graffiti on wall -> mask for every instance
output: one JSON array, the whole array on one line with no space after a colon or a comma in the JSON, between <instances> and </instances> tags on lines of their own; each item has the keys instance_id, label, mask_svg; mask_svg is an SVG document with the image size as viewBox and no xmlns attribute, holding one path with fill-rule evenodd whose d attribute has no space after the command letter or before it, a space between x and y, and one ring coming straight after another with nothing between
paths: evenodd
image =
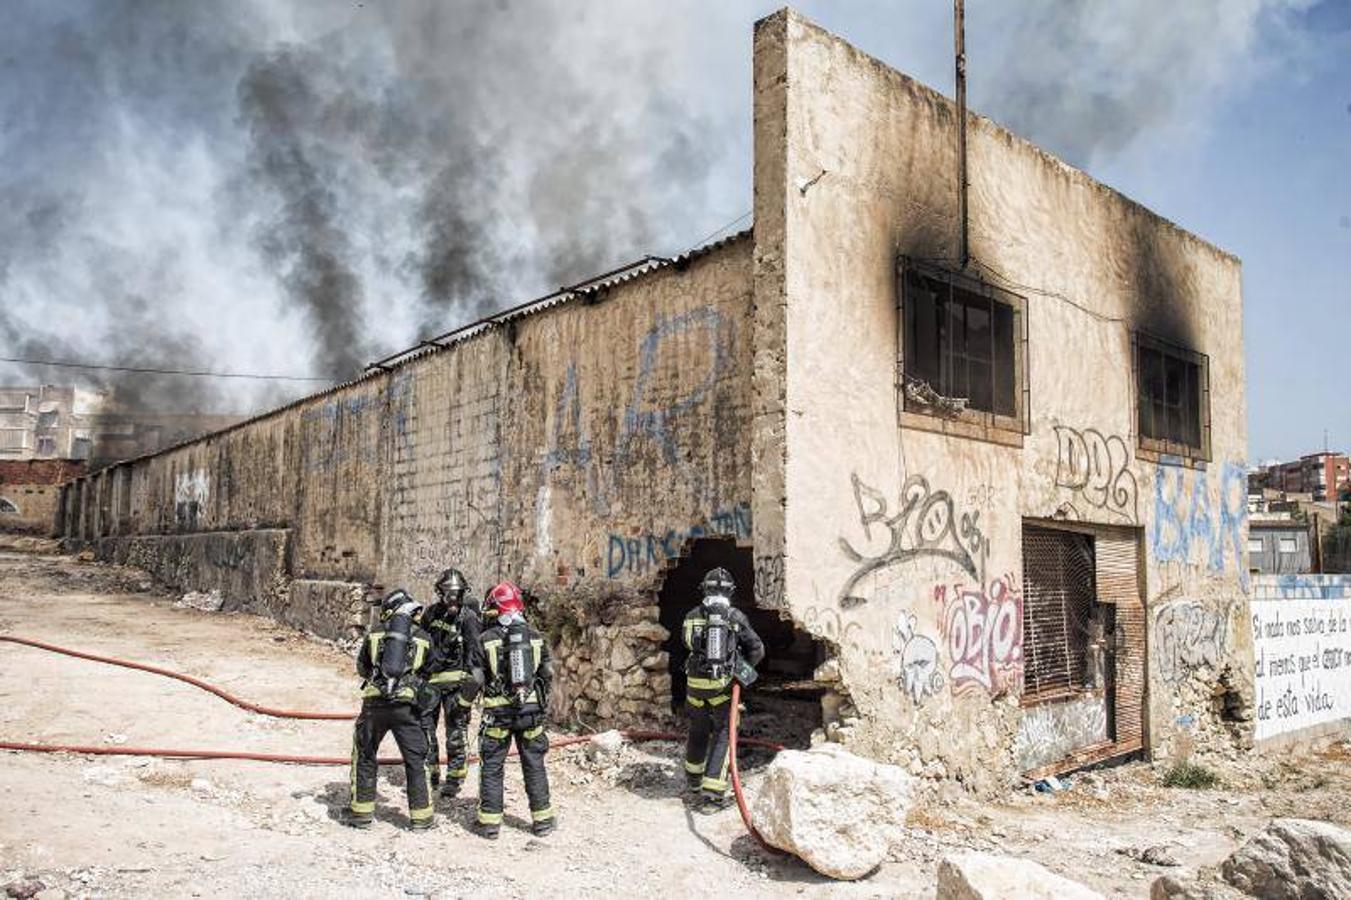
<instances>
[{"instance_id":1,"label":"graffiti on wall","mask_svg":"<svg viewBox=\"0 0 1351 900\"><path fill-rule=\"evenodd\" d=\"M780 607L784 605L784 561L781 555L763 555L756 558L754 573L754 594L757 604L766 607Z\"/></svg>"},{"instance_id":2,"label":"graffiti on wall","mask_svg":"<svg viewBox=\"0 0 1351 900\"><path fill-rule=\"evenodd\" d=\"M1211 497L1207 470L1201 469L1191 470L1178 465L1176 460L1168 460L1156 467L1154 498L1155 511L1149 538L1151 554L1158 563L1176 562L1183 565L1203 567L1214 573L1226 572L1228 553L1232 549L1232 563L1245 587L1249 581L1243 558L1247 511L1246 497L1247 481L1242 464L1227 462L1222 467L1218 500Z\"/></svg>"},{"instance_id":3,"label":"graffiti on wall","mask_svg":"<svg viewBox=\"0 0 1351 900\"><path fill-rule=\"evenodd\" d=\"M710 306L660 318L638 342L636 373L612 454L597 450L582 415L582 380L575 362L566 368L541 462L541 483L536 499L537 555L547 555L552 544L548 531L553 496L552 479L556 472L571 470L581 475L585 495L598 515L609 515L620 478L641 446L650 442L668 464L679 466L684 463L675 439L674 425L680 416L704 403L729 365L735 329L734 323ZM608 558L615 574L657 556L667 535L640 536L636 549L633 536L612 536ZM663 374L663 360L691 358L690 345L704 345L707 350L707 366L692 385L682 384L677 395L671 398L671 379Z\"/></svg>"},{"instance_id":4,"label":"graffiti on wall","mask_svg":"<svg viewBox=\"0 0 1351 900\"><path fill-rule=\"evenodd\" d=\"M881 553L867 555L855 549L846 537L839 538L839 545L846 557L858 564L840 591L838 604L847 609L867 602L858 589L860 582L869 575L919 559L945 559L955 564L977 581L981 581L990 544L979 527L979 512L964 513L958 518L952 498L947 491L932 490L927 480L919 475L910 475L902 486L899 511L890 516L887 498L853 473L851 477L855 502L865 539L872 539L874 526L880 524L890 538Z\"/></svg>"},{"instance_id":5,"label":"graffiti on wall","mask_svg":"<svg viewBox=\"0 0 1351 900\"><path fill-rule=\"evenodd\" d=\"M1351 598L1351 575L1311 575L1285 574L1287 575L1260 576L1254 585L1254 599L1319 599L1338 600Z\"/></svg>"},{"instance_id":6,"label":"graffiti on wall","mask_svg":"<svg viewBox=\"0 0 1351 900\"><path fill-rule=\"evenodd\" d=\"M706 537L733 537L740 541L750 540L752 525L750 504L743 502L731 508L714 512L700 522L681 529L670 529L663 533L648 533L629 535L612 533L608 537L606 560L607 577L613 578L622 575L643 575L681 555L686 541Z\"/></svg>"},{"instance_id":7,"label":"graffiti on wall","mask_svg":"<svg viewBox=\"0 0 1351 900\"><path fill-rule=\"evenodd\" d=\"M405 369L392 374L386 386L378 394L343 397L339 395L303 412L300 417L305 443L305 468L312 473L330 471L347 462L373 464L378 461L381 439L387 432L399 444L406 447L410 441L409 424L413 382L411 372Z\"/></svg>"},{"instance_id":8,"label":"graffiti on wall","mask_svg":"<svg viewBox=\"0 0 1351 900\"><path fill-rule=\"evenodd\" d=\"M916 616L904 612L893 629L893 648L897 657L896 682L917 706L941 690L945 681L940 670L938 646L932 638L916 632Z\"/></svg>"},{"instance_id":9,"label":"graffiti on wall","mask_svg":"<svg viewBox=\"0 0 1351 900\"><path fill-rule=\"evenodd\" d=\"M1228 611L1213 609L1195 601L1181 600L1164 605L1155 613L1153 632L1154 654L1160 675L1166 682L1175 683L1184 679L1194 670L1204 666L1219 671L1226 647L1228 626Z\"/></svg>"},{"instance_id":10,"label":"graffiti on wall","mask_svg":"<svg viewBox=\"0 0 1351 900\"><path fill-rule=\"evenodd\" d=\"M1130 468L1131 456L1125 441L1118 435L1105 436L1095 429L1078 430L1067 426L1055 426L1058 448L1055 485L1069 489L1086 505L1116 516L1131 525L1139 522L1137 480Z\"/></svg>"},{"instance_id":11,"label":"graffiti on wall","mask_svg":"<svg viewBox=\"0 0 1351 900\"><path fill-rule=\"evenodd\" d=\"M804 609L800 620L803 628L812 634L840 647L853 646L864 631L862 623L847 619L836 607L819 604Z\"/></svg>"},{"instance_id":12,"label":"graffiti on wall","mask_svg":"<svg viewBox=\"0 0 1351 900\"><path fill-rule=\"evenodd\" d=\"M197 526L200 516L204 513L210 492L210 477L206 469L198 469L193 471L179 473L175 479L174 498L175 520L180 528L193 528Z\"/></svg>"},{"instance_id":13,"label":"graffiti on wall","mask_svg":"<svg viewBox=\"0 0 1351 900\"><path fill-rule=\"evenodd\" d=\"M1022 585L1011 573L992 580L986 588L960 584L936 586L933 598L941 611L940 632L950 663L949 676L954 694L982 692L996 696L1020 690L1023 669Z\"/></svg>"},{"instance_id":14,"label":"graffiti on wall","mask_svg":"<svg viewBox=\"0 0 1351 900\"><path fill-rule=\"evenodd\" d=\"M719 311L710 307L702 307L660 319L640 341L638 369L631 400L624 414L624 427L616 453L621 458L627 455L629 446L635 438L643 435L659 445L668 464L676 464L678 457L677 446L670 429L672 420L703 402L725 369L729 358L732 326ZM658 362L664 354L676 351L663 349L682 341L706 343L710 363L700 380L680 397L664 402L658 399L663 392L658 373Z\"/></svg>"},{"instance_id":15,"label":"graffiti on wall","mask_svg":"<svg viewBox=\"0 0 1351 900\"><path fill-rule=\"evenodd\" d=\"M1047 703L1025 710L1014 743L1014 757L1020 772L1060 762L1079 749L1110 740L1106 703L1102 696L1087 696L1063 703Z\"/></svg>"},{"instance_id":16,"label":"graffiti on wall","mask_svg":"<svg viewBox=\"0 0 1351 900\"><path fill-rule=\"evenodd\" d=\"M1254 737L1259 740L1344 719L1351 715L1351 576L1321 575L1326 587L1347 589L1329 591L1322 596L1310 596L1303 590L1289 597L1257 597L1251 602L1252 630L1254 638L1256 719Z\"/></svg>"}]
</instances>

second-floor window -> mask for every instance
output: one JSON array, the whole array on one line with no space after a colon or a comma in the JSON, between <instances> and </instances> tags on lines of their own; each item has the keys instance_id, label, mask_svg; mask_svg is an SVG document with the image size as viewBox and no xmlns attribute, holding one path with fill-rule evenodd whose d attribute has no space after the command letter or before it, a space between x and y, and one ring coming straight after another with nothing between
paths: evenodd
<instances>
[{"instance_id":1,"label":"second-floor window","mask_svg":"<svg viewBox=\"0 0 1351 900\"><path fill-rule=\"evenodd\" d=\"M1159 452L1201 458L1209 458L1209 387L1207 358L1203 355L1138 334L1135 338L1135 362L1140 444L1142 448Z\"/></svg>"},{"instance_id":2,"label":"second-floor window","mask_svg":"<svg viewBox=\"0 0 1351 900\"><path fill-rule=\"evenodd\" d=\"M902 284L904 410L978 422L1018 430L1023 406L1022 360L1023 338L1021 299L986 284L913 265L903 269Z\"/></svg>"}]
</instances>

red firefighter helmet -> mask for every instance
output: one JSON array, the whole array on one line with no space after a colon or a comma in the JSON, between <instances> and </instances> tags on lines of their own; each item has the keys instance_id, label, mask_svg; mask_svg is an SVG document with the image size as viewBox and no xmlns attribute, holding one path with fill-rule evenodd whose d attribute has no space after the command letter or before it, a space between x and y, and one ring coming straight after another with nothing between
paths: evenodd
<instances>
[{"instance_id":1,"label":"red firefighter helmet","mask_svg":"<svg viewBox=\"0 0 1351 900\"><path fill-rule=\"evenodd\" d=\"M522 593L516 585L509 581L504 581L491 588L488 599L488 607L499 615L515 613L523 613L525 607Z\"/></svg>"}]
</instances>

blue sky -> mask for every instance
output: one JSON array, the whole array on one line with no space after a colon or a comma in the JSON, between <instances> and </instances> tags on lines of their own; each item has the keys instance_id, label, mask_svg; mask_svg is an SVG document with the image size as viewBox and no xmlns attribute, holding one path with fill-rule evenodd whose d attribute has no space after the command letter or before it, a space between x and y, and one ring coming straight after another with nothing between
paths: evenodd
<instances>
[{"instance_id":1,"label":"blue sky","mask_svg":"<svg viewBox=\"0 0 1351 900\"><path fill-rule=\"evenodd\" d=\"M642 253L679 251L750 209L750 25L776 3L499 0L495 3L209 2L143 0L14 0L0 32L0 355L347 377L368 360ZM970 105L1244 260L1250 458L1287 457L1322 447L1351 449L1347 364L1351 257L1351 0L968 1ZM952 87L949 0L801 3L803 13L876 57L949 94ZM161 407L246 410L292 397L301 387L145 378L117 382L136 401ZM67 380L65 372L0 365L0 381Z\"/></svg>"}]
</instances>

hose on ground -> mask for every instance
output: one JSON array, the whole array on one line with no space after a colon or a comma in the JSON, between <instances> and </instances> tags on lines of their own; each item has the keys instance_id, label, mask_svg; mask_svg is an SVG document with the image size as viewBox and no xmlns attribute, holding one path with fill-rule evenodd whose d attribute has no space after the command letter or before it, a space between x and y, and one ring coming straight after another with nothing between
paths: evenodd
<instances>
[{"instance_id":1,"label":"hose on ground","mask_svg":"<svg viewBox=\"0 0 1351 900\"><path fill-rule=\"evenodd\" d=\"M779 849L769 844L754 826L744 793L740 777L738 759L738 747L739 741L738 732L741 683L733 679L729 716L729 754L731 781L736 802L743 822L747 830L762 848L772 853L781 853ZM746 739L747 743L751 743L753 739Z\"/></svg>"},{"instance_id":2,"label":"hose on ground","mask_svg":"<svg viewBox=\"0 0 1351 900\"><path fill-rule=\"evenodd\" d=\"M263 706L243 699L193 676L148 664L94 654L15 635L0 634L0 642L8 642L95 662L142 671L181 681L213 694L240 708L267 716L292 719L317 720L352 720L356 718L356 713L338 712L317 712L286 710Z\"/></svg>"},{"instance_id":3,"label":"hose on ground","mask_svg":"<svg viewBox=\"0 0 1351 900\"><path fill-rule=\"evenodd\" d=\"M64 752L91 755L120 756L140 756L177 759L220 759L319 765L351 765L351 757L300 755L227 750L64 744L0 741L0 749L25 752ZM208 692L240 708L269 717L310 720L354 720L356 713L285 710L252 703L198 678L157 666L85 652L15 635L0 634L0 642L7 642L94 662L128 668L178 680ZM619 733L631 742L679 740L684 736L676 732L653 730L626 730ZM550 738L550 747L560 748L590 741L590 735L568 735ZM734 783L739 784L735 760L736 734L736 713L734 704L729 742ZM782 745L761 739L743 738L740 743L778 751L784 749ZM402 765L399 757L383 757L378 760L381 765ZM734 703L739 696L739 685L733 685ZM477 756L470 756L470 762L478 762Z\"/></svg>"}]
</instances>

